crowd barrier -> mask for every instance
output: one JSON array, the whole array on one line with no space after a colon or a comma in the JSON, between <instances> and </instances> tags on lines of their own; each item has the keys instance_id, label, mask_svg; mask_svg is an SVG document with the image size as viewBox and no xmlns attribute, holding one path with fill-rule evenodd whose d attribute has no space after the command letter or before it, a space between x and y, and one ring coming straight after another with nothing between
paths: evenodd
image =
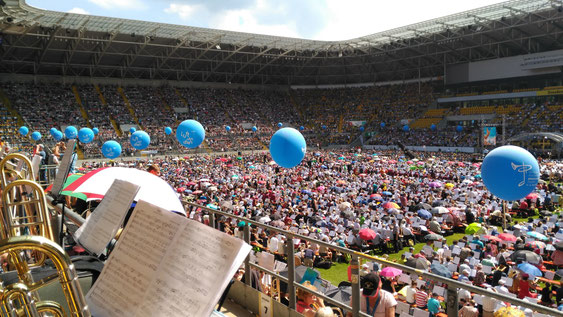
<instances>
[{"instance_id":1,"label":"crowd barrier","mask_svg":"<svg viewBox=\"0 0 563 317\"><path fill-rule=\"evenodd\" d=\"M192 208L197 208L209 214L210 225L217 229L217 218L221 216L242 221L254 226L284 235L287 241L293 241L293 239L300 239L310 242L350 255L352 276L351 280L352 288L352 305L339 302L318 292L306 288L294 280L295 272L294 258L295 252L293 243L287 243L285 247L287 257L288 273L287 278L269 270L257 264L251 263L249 255L244 261L245 271L245 284L250 287L251 280L251 268L262 271L288 284L287 292L289 297L289 309L295 309L296 305L295 289L300 288L316 295L324 300L352 313L353 317L369 317L364 313L360 312L360 285L359 264L361 259L400 269L404 272L447 285L445 297L448 317L455 317L458 313L458 289L464 289L476 294L492 297L492 298L541 313L553 316L562 316L561 312L557 310L501 294L489 291L483 288L467 284L448 278L376 257L321 241L242 217L189 202L183 202L187 212ZM250 226L244 226L244 241L250 244ZM255 301L260 301L258 295Z\"/></svg>"},{"instance_id":2,"label":"crowd barrier","mask_svg":"<svg viewBox=\"0 0 563 317\"><path fill-rule=\"evenodd\" d=\"M264 272L288 284L287 291L289 298L289 306L286 310L283 305L277 303L271 307L280 313L280 316L295 316L296 299L295 290L299 288L314 294L325 301L334 305L345 311L351 312L354 317L368 317L370 316L360 311L360 280L359 267L360 259L399 269L406 273L413 274L426 279L447 285L445 297L448 317L458 316L458 289L464 289L476 294L491 297L495 299L551 316L562 316L561 312L557 310L501 294L489 291L483 288L463 283L428 272L410 267L352 250L334 245L252 220L222 211L209 208L194 203L183 201L188 213L191 208L199 208L202 212L209 213L209 224L217 229L217 222L221 216L242 221L262 229L284 235L287 241L293 241L293 239L300 239L323 246L350 256L351 274L352 300L351 305L337 301L318 292L310 290L295 281L295 267L294 262L295 252L293 243L287 243L285 248L288 261L287 265L288 275L285 277L255 263L251 263L249 255L244 262L246 287L239 282L234 283L234 289L238 289L240 293L245 293L241 297L246 297L246 301L239 298L239 304L244 304L248 308L259 309L259 301L265 295L251 288L251 268ZM64 215L66 219L78 226L82 225L85 220L78 214L66 208ZM62 211L62 204L53 201L52 197L47 196L48 203L59 215ZM244 241L250 244L250 226L244 226Z\"/></svg>"}]
</instances>

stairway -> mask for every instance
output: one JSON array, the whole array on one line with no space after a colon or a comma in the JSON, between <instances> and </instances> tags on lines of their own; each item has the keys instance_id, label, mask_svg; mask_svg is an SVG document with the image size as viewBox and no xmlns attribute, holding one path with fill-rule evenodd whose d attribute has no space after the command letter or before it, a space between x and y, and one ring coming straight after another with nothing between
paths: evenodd
<instances>
[{"instance_id":1,"label":"stairway","mask_svg":"<svg viewBox=\"0 0 563 317\"><path fill-rule=\"evenodd\" d=\"M15 108L13 108L9 99L2 89L0 87L0 99L2 102L4 106L12 116L17 118L17 122L19 126L21 126L25 125L25 122L23 118Z\"/></svg>"},{"instance_id":2,"label":"stairway","mask_svg":"<svg viewBox=\"0 0 563 317\"><path fill-rule=\"evenodd\" d=\"M166 100L162 94L159 89L155 89L155 92L156 94L160 99L165 109L166 109L171 113L169 114L174 115L174 109L168 104ZM178 125L180 123L178 119L176 121L176 125Z\"/></svg>"},{"instance_id":3,"label":"stairway","mask_svg":"<svg viewBox=\"0 0 563 317\"><path fill-rule=\"evenodd\" d=\"M125 94L123 89L122 87L118 87L117 90L118 92L121 96L131 116L134 120L135 122L142 131L144 129L139 120L129 100Z\"/></svg>"},{"instance_id":4,"label":"stairway","mask_svg":"<svg viewBox=\"0 0 563 317\"><path fill-rule=\"evenodd\" d=\"M342 133L343 124L344 120L344 116L342 115L340 115L339 119L338 128L338 130L337 128L338 133Z\"/></svg>"},{"instance_id":5,"label":"stairway","mask_svg":"<svg viewBox=\"0 0 563 317\"><path fill-rule=\"evenodd\" d=\"M76 150L77 156L79 160L83 160L84 158L84 153L81 147L80 146L76 146L75 148Z\"/></svg>"},{"instance_id":6,"label":"stairway","mask_svg":"<svg viewBox=\"0 0 563 317\"><path fill-rule=\"evenodd\" d=\"M538 105L537 105L534 110L530 113L528 115L524 120L521 125L523 127L527 127L528 124L531 118L533 117L540 111L541 107Z\"/></svg>"},{"instance_id":7,"label":"stairway","mask_svg":"<svg viewBox=\"0 0 563 317\"><path fill-rule=\"evenodd\" d=\"M211 154L213 152L211 148L209 146L205 139L204 139L202 143L203 148L207 151L208 154Z\"/></svg>"},{"instance_id":8,"label":"stairway","mask_svg":"<svg viewBox=\"0 0 563 317\"><path fill-rule=\"evenodd\" d=\"M78 88L74 85L72 85L72 90L74 94L76 102L77 102L79 109L83 118L86 122L88 127L91 128L92 128L87 112L83 106L78 90Z\"/></svg>"},{"instance_id":9,"label":"stairway","mask_svg":"<svg viewBox=\"0 0 563 317\"><path fill-rule=\"evenodd\" d=\"M115 120L110 114L108 117L114 129L119 137L121 137L123 134L118 124ZM108 107L108 104L101 90L97 84L94 84L94 87L98 94L100 100L105 107Z\"/></svg>"},{"instance_id":10,"label":"stairway","mask_svg":"<svg viewBox=\"0 0 563 317\"><path fill-rule=\"evenodd\" d=\"M295 112L299 114L299 118L301 122L305 122L304 117L302 106L301 108L297 102L292 89L289 89L288 93L290 98L290 101L295 111Z\"/></svg>"},{"instance_id":11,"label":"stairway","mask_svg":"<svg viewBox=\"0 0 563 317\"><path fill-rule=\"evenodd\" d=\"M260 139L258 136L254 136L254 137L257 141L262 147L264 151L268 151L269 150Z\"/></svg>"},{"instance_id":12,"label":"stairway","mask_svg":"<svg viewBox=\"0 0 563 317\"><path fill-rule=\"evenodd\" d=\"M174 87L174 91L177 96L185 107L189 108L189 103L187 101L181 94L176 87L175 89Z\"/></svg>"}]
</instances>

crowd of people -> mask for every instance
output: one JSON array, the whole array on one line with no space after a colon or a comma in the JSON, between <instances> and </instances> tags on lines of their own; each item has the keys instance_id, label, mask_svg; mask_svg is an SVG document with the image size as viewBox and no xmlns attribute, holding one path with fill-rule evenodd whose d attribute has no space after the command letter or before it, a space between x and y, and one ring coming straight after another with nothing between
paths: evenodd
<instances>
[{"instance_id":1,"label":"crowd of people","mask_svg":"<svg viewBox=\"0 0 563 317\"><path fill-rule=\"evenodd\" d=\"M558 287L563 259L558 251L561 247L563 218L559 215L563 201L562 175L563 165L560 161L540 160L542 178L536 190L525 199L508 203L508 212L503 220L502 201L488 192L480 178L480 165L471 154L415 152L412 160L397 151L366 152L358 151L331 152L321 150L310 152L297 168L284 169L275 165L267 152L241 155L194 156L154 158L150 160L125 160L115 164L144 169L150 166L178 192L182 199L215 209L219 209L331 244L384 257L402 251L399 263L445 276L501 293L556 308L563 298L563 288ZM444 310L443 305L437 305L445 296L443 285L408 274L388 275L389 269L370 262L362 265L362 285L367 298L375 291L365 285L380 279L383 290L389 293L384 305L380 309L426 310L434 314ZM334 249L298 239L293 241L296 252L296 265L314 268L326 268L337 262L349 262L348 257ZM251 240L255 250L253 256L260 262L261 252L273 254L272 261L287 263L287 241L284 235L251 226ZM459 316L492 316L493 312L502 308L503 302L462 291L458 292L460 300ZM224 217L219 220L219 229L241 238L245 223ZM271 295L274 289L266 273L254 272L257 277L252 285ZM298 297L305 315L315 316L316 310L310 309L311 294L300 292ZM189 217L202 222L209 222L208 212L194 206L186 211ZM311 288L327 293L337 287L311 281ZM85 171L99 167L101 163L86 161L82 166ZM376 235L366 239L361 233L371 229ZM457 233L456 240L448 242L447 237ZM287 303L282 287L280 300ZM426 244L420 249L416 247L420 242ZM344 278L341 287L350 282Z\"/></svg>"},{"instance_id":2,"label":"crowd of people","mask_svg":"<svg viewBox=\"0 0 563 317\"><path fill-rule=\"evenodd\" d=\"M14 111L10 113L4 103L0 111L4 123L0 124L1 148L40 154L43 164L59 164L65 143L51 141L49 130L54 127L61 130L68 125L97 127L100 131L92 143L78 145L86 160L74 170L78 154L73 154L73 172L79 170L84 173L109 164L149 170L169 183L183 201L224 211L336 246L392 260L398 263L505 295L563 310L563 215L563 162L540 158L541 178L535 191L520 201L504 202L486 190L480 174L480 157L460 152L405 152L397 150L365 151L361 149L331 150L328 145L349 145L362 134L365 145L404 145L454 147L477 147L481 136L481 124L464 122L461 130L456 132L457 123L434 131L428 128L404 131L403 127L423 117L436 99L431 83L345 88L292 90L160 87L131 86L3 83L1 87ZM391 317L402 312L413 313L423 311L432 317L444 312L445 285L366 260L361 266L362 310L370 315ZM252 260L281 270L288 263L287 245L294 244L296 266L314 275L302 283L306 288L328 294L344 294L353 279L344 275L338 285L329 284L317 269L330 269L334 263L350 263L350 258L336 248L301 239L288 240L285 235L250 226L250 240L253 246ZM520 103L495 118L490 124L506 123L505 138L527 131L562 131L563 106L555 101ZM300 129L307 140L308 152L302 163L293 169L279 168L267 152L270 137L279 129L278 123ZM166 135L164 127L175 127L185 119L196 119L206 128L205 153L196 155L179 145L174 134ZM502 301L461 290L458 294L458 317L490 316L508 306ZM330 304L303 290L298 290L297 310L305 316L332 316ZM288 305L287 284L276 291L272 277L260 271L252 271L252 286ZM150 134L151 143L145 150L158 156L140 159L129 157L140 153L129 144L131 125ZM100 147L107 140L117 140L122 146L122 158L109 163L89 160L102 157ZM218 217L217 222L219 230L240 238L249 224L229 217ZM31 131L39 131L43 137L39 143L17 134L18 120L18 113ZM209 224L209 212L200 207L187 207L187 217ZM447 115L464 115L470 113L466 107L449 107ZM527 316L534 316L532 311L522 309Z\"/></svg>"},{"instance_id":3,"label":"crowd of people","mask_svg":"<svg viewBox=\"0 0 563 317\"><path fill-rule=\"evenodd\" d=\"M31 130L42 132L43 142L49 146L55 142L49 136L49 129L54 127L63 130L67 125L96 127L100 130L96 142L90 145L80 144L80 148L86 158L101 158L100 146L107 140L116 140L121 144L125 155L139 153L129 143L129 125L148 132L152 139L148 151L161 154L186 152L173 138L164 134L164 127L169 126L173 128L183 120L196 119L206 128L206 141L202 147L214 152L256 150L267 148L271 136L278 128L278 124L302 129L310 145L325 147L332 145L364 144L371 145L395 145L399 142L406 145L464 147L478 147L481 133L479 124L464 124L462 131L455 131L455 125L433 131L428 128L403 130L403 126L424 117L425 111L430 108L435 98L431 83L324 89L299 89L288 92L267 89L253 90L215 88L177 88L168 86L156 87L96 85L36 84L11 83L2 86L13 107L22 117ZM561 119L563 107L556 102L532 103L498 109L500 114L490 123L500 125L505 119L506 127L505 138L527 131L562 131ZM448 115L466 114L468 108L452 108L447 111ZM14 144L24 144L30 140L15 137ZM356 143L362 133L362 142Z\"/></svg>"}]
</instances>

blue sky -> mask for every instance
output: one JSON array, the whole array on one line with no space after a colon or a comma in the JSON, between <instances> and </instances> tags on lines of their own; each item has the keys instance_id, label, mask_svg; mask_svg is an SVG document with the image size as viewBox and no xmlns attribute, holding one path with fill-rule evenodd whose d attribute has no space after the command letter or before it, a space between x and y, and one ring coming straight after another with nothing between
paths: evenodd
<instances>
[{"instance_id":1,"label":"blue sky","mask_svg":"<svg viewBox=\"0 0 563 317\"><path fill-rule=\"evenodd\" d=\"M503 1L495 0L401 0L397 1L377 0L164 0L26 0L28 4L40 8L59 11L142 20L254 33L322 40L344 40L362 36L454 13Z\"/></svg>"}]
</instances>

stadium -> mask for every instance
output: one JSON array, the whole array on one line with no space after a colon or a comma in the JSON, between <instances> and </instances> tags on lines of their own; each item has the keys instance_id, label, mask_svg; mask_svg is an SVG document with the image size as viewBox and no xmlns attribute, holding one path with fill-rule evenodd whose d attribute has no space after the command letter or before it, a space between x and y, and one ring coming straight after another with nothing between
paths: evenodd
<instances>
[{"instance_id":1,"label":"stadium","mask_svg":"<svg viewBox=\"0 0 563 317\"><path fill-rule=\"evenodd\" d=\"M511 0L347 40L330 42L38 9L21 0L0 0L0 71L2 240L0 245L2 316L209 316L557 316L563 309L563 216L563 2L556 0ZM55 287L58 274L63 290ZM176 291L186 295L175 301Z\"/></svg>"}]
</instances>

